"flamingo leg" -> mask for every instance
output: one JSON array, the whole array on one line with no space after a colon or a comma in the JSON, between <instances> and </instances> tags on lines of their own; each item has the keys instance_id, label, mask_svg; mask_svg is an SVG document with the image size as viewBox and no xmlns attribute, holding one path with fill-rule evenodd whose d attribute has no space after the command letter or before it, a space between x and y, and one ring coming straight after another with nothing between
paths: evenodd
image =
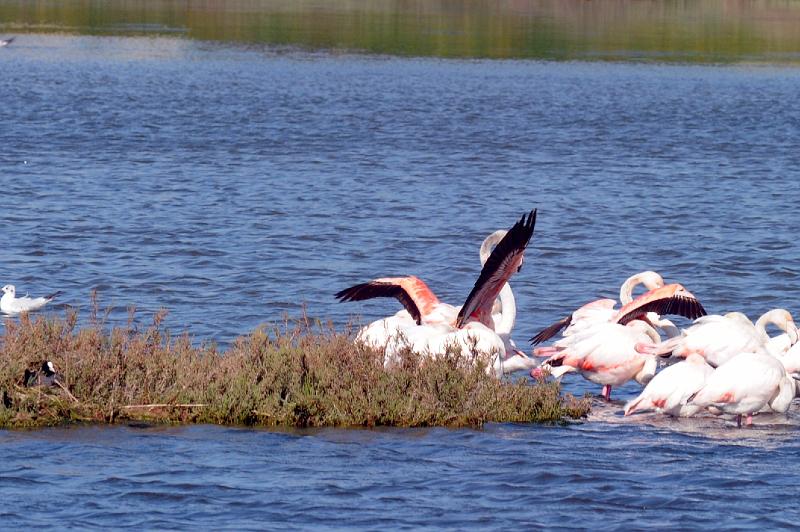
<instances>
[{"instance_id":1,"label":"flamingo leg","mask_svg":"<svg viewBox=\"0 0 800 532\"><path fill-rule=\"evenodd\" d=\"M752 413L749 413L746 418L746 421L745 425L747 426L751 426L752 424Z\"/></svg>"},{"instance_id":2,"label":"flamingo leg","mask_svg":"<svg viewBox=\"0 0 800 532\"><path fill-rule=\"evenodd\" d=\"M737 428L741 428L742 424L742 416L743 415L739 414L737 416Z\"/></svg>"},{"instance_id":3,"label":"flamingo leg","mask_svg":"<svg viewBox=\"0 0 800 532\"><path fill-rule=\"evenodd\" d=\"M604 385L602 389L602 395L606 401L610 401L611 390L611 386L609 385Z\"/></svg>"}]
</instances>

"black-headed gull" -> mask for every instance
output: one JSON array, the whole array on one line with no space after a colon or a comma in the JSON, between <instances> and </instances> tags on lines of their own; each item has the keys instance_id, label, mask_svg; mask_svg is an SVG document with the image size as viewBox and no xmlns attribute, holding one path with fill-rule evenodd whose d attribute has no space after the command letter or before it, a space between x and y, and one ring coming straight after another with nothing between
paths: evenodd
<instances>
[{"instance_id":1,"label":"black-headed gull","mask_svg":"<svg viewBox=\"0 0 800 532\"><path fill-rule=\"evenodd\" d=\"M0 299L0 311L7 314L17 314L23 312L28 312L37 310L53 300L60 292L56 292L46 296L33 298L26 296L17 299L14 285L5 285L2 289L3 295Z\"/></svg>"},{"instance_id":2,"label":"black-headed gull","mask_svg":"<svg viewBox=\"0 0 800 532\"><path fill-rule=\"evenodd\" d=\"M0 39L0 47L4 47L7 46L12 43L15 39L14 37L10 37L12 38L4 39Z\"/></svg>"}]
</instances>

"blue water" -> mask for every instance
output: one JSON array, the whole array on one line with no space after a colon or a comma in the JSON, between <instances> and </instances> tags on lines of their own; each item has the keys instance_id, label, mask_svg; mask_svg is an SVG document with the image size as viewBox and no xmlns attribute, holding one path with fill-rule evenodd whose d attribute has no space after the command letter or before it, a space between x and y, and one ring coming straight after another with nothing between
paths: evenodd
<instances>
[{"instance_id":1,"label":"blue water","mask_svg":"<svg viewBox=\"0 0 800 532\"><path fill-rule=\"evenodd\" d=\"M444 301L460 305L479 273L478 244L492 230L508 227L533 206L540 212L524 269L511 280L518 306L517 343L589 299L615 295L624 278L651 268L694 292L710 312L743 311L754 317L775 306L797 312L800 272L796 225L800 180L800 70L790 68L470 61L396 58L286 51L158 38L116 38L28 35L0 51L0 282L34 295L63 290L51 313L77 306L85 318L95 288L111 325L125 322L131 305L145 323L158 308L168 308L167 327L224 345L257 326L303 313L336 324L366 322L398 309L393 301L339 304L332 294L349 285L384 274L413 273L425 279ZM756 418L757 428L738 431L726 420L672 421L654 417L621 418L621 404L639 389L631 384L614 391L616 404L599 405L585 423L558 427L494 425L485 429L275 432L219 428L76 428L0 433L0 516L9 526L179 528L442 528L530 526L603 528L716 526L737 529L787 526L798 522L798 405L786 417ZM578 394L598 389L573 378L564 389Z\"/></svg>"}]
</instances>

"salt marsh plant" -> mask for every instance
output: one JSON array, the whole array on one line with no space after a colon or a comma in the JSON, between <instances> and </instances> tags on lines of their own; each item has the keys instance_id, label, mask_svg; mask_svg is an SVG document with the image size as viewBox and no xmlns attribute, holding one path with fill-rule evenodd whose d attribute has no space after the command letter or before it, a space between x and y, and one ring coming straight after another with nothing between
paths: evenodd
<instances>
[{"instance_id":1,"label":"salt marsh plant","mask_svg":"<svg viewBox=\"0 0 800 532\"><path fill-rule=\"evenodd\" d=\"M484 365L451 353L434 360L423 360L409 351L395 368L383 368L383 354L353 343L352 334L303 319L260 329L240 338L223 352L211 344L197 344L185 334L174 336L162 326L163 313L156 314L151 324L143 328L132 325L108 328L98 319L96 306L86 326L78 327L77 312L69 310L63 318L23 316L7 320L0 341L0 427L32 427L74 422L103 422L210 423L232 425L316 427L321 426L479 426L487 422L557 422L586 415L589 402L561 395L557 384L523 380L501 382L486 374ZM59 374L54 384L33 386L22 377L27 370L35 370L46 360L52 361Z\"/></svg>"}]
</instances>

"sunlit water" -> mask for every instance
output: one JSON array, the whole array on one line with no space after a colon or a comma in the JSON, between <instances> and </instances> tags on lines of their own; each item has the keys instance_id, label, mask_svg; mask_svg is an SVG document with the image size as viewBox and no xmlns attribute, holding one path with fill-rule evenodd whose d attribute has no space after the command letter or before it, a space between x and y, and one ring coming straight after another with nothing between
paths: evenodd
<instances>
[{"instance_id":1,"label":"sunlit water","mask_svg":"<svg viewBox=\"0 0 800 532\"><path fill-rule=\"evenodd\" d=\"M508 227L530 208L540 208L536 231L522 271L511 280L518 304L517 342L524 345L536 331L589 299L614 295L624 278L642 269L654 269L694 292L710 312L743 311L754 317L773 306L797 311L800 272L796 223L800 179L800 69L414 59L293 52L157 38L102 38L31 35L0 51L0 282L35 295L62 289L54 314L68 305L88 312L90 290L97 289L111 325L126 322L128 305L136 305L143 323L160 307L169 309L167 327L224 345L257 326L306 313L341 328L349 321L366 322L397 310L393 300L340 304L332 296L339 289L383 274L419 274L447 302L461 304L479 273L478 244L489 231ZM482 430L417 430L274 432L206 427L158 429L86 428L0 433L0 492L3 524L54 527L372 528L554 526L608 528L639 526L753 528L788 526L798 522L797 404L787 417L757 418L754 429L736 430L730 420L671 421L652 416L621 418L621 405L639 389L633 384L614 391L616 403L597 406L587 422L557 427L494 425ZM598 389L574 378L564 388L577 394Z\"/></svg>"}]
</instances>

